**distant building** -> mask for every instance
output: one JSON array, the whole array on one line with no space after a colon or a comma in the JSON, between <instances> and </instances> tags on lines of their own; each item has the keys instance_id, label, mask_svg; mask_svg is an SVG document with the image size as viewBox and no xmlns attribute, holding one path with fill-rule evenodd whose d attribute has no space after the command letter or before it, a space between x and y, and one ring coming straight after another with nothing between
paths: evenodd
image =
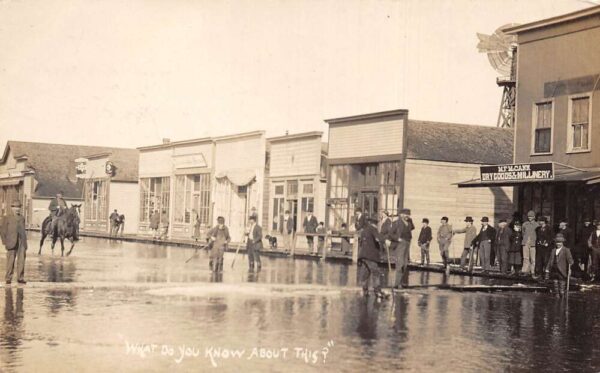
<instances>
[{"instance_id":1,"label":"distant building","mask_svg":"<svg viewBox=\"0 0 600 373\"><path fill-rule=\"evenodd\" d=\"M581 228L583 218L600 219L600 99L598 92L600 88L600 5L575 12L510 28L503 31L517 36L517 92L514 159L501 169L483 170L484 181L479 176L473 181L462 183L463 187L506 185L517 187L517 211L523 217L531 210L550 219L551 224L556 225L563 219L568 220L572 228Z\"/></svg>"},{"instance_id":2,"label":"distant building","mask_svg":"<svg viewBox=\"0 0 600 373\"><path fill-rule=\"evenodd\" d=\"M267 226L271 235L278 235L284 212L288 209L295 222L295 232L301 232L304 218L310 209L319 220L325 220L326 180L326 164L327 148L322 142L322 132L309 132L275 137L267 139L269 151L268 192L270 197L268 201Z\"/></svg>"},{"instance_id":3,"label":"distant building","mask_svg":"<svg viewBox=\"0 0 600 373\"><path fill-rule=\"evenodd\" d=\"M137 233L137 227L139 208L139 200L137 196L139 192L138 175L139 151L135 149L115 149L102 153L86 155L80 159L76 159L78 166L79 177L84 180L84 204L82 222L82 228L87 231L104 232L108 233L110 228L109 216L116 209L120 215L124 215L125 223L123 232L128 234Z\"/></svg>"},{"instance_id":4,"label":"distant building","mask_svg":"<svg viewBox=\"0 0 600 373\"><path fill-rule=\"evenodd\" d=\"M215 224L217 216L223 216L234 241L242 241L249 214L256 214L260 220L263 212L263 196L266 144L264 132L258 131L248 133L217 137L172 142L165 140L163 144L138 148L140 152L139 176L140 194L139 233L150 234L150 216L153 211L165 211L170 226L169 236L175 238L191 238L194 232L194 225L198 222L202 235Z\"/></svg>"},{"instance_id":5,"label":"distant building","mask_svg":"<svg viewBox=\"0 0 600 373\"><path fill-rule=\"evenodd\" d=\"M10 203L16 198L21 201L27 225L34 227L39 227L45 217L49 215L48 206L51 200L59 191L63 191L63 195L69 204L74 203L83 203L83 181L77 177L75 160L89 154L109 152L119 149L117 148L28 142L14 141L8 141L0 162L0 213L4 214L10 207Z\"/></svg>"},{"instance_id":6,"label":"distant building","mask_svg":"<svg viewBox=\"0 0 600 373\"><path fill-rule=\"evenodd\" d=\"M360 207L365 214L378 217L385 210L396 216L401 208L410 208L417 230L412 234L417 236L421 218L430 218L432 230L436 231L442 216L448 216L452 224L461 228L467 215L477 218L488 215L492 223L499 218L510 218L512 211L513 189L499 187L476 190L458 189L455 184L478 174L480 165L505 163L510 161L512 149L512 130L492 127L409 120L406 109L325 120L329 125L328 184L326 221L329 229L338 230L343 222L353 229L355 207ZM411 250L416 254L418 250L415 239Z\"/></svg>"}]
</instances>

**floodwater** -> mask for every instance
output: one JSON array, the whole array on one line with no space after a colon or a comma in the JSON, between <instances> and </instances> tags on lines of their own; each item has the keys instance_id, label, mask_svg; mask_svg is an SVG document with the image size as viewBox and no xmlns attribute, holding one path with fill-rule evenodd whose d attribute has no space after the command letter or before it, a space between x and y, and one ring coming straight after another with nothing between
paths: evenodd
<instances>
[{"instance_id":1,"label":"floodwater","mask_svg":"<svg viewBox=\"0 0 600 373\"><path fill-rule=\"evenodd\" d=\"M330 371L343 372L392 371L398 370L436 372L529 371L600 371L600 313L597 306L600 296L600 289L570 295L568 305L547 294L515 293L460 293L426 288L409 290L379 304L371 297L365 300L356 286L356 266L283 258L264 258L261 272L249 273L246 260L240 255L231 269L234 254L226 254L223 276L213 276L208 269L208 258L204 251L186 264L194 249L82 238L70 257L61 258L59 248L52 256L48 246L39 258L34 248L39 235L31 234L26 271L28 285L0 288L0 371L48 372L259 371L286 372ZM474 283L485 280L422 272L410 272L409 284ZM0 269L3 273L6 261L1 257Z\"/></svg>"}]
</instances>

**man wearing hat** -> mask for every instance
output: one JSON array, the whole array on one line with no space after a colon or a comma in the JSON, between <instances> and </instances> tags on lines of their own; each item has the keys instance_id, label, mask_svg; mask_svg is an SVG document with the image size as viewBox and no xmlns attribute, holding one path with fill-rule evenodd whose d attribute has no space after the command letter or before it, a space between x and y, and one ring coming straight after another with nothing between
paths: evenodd
<instances>
[{"instance_id":1,"label":"man wearing hat","mask_svg":"<svg viewBox=\"0 0 600 373\"><path fill-rule=\"evenodd\" d=\"M556 247L552 250L545 270L547 279L554 279L554 292L557 297L562 297L565 293L567 280L570 273L569 269L574 263L570 249L564 245L566 238L559 232L554 239Z\"/></svg>"},{"instance_id":2,"label":"man wearing hat","mask_svg":"<svg viewBox=\"0 0 600 373\"><path fill-rule=\"evenodd\" d=\"M18 200L11 203L11 209L12 213L3 217L0 226L0 234L2 242L7 250L6 257L6 273L5 278L6 284L11 284L14 271L15 261L17 261L17 279L20 284L25 284L24 273L27 245L27 237L25 227L25 222L24 218L21 214L21 204Z\"/></svg>"},{"instance_id":3,"label":"man wearing hat","mask_svg":"<svg viewBox=\"0 0 600 373\"><path fill-rule=\"evenodd\" d=\"M577 241L579 258L574 258L576 262L583 264L584 270L585 273L589 273L590 268L589 264L591 255L591 249L589 245L589 241L592 234L596 229L589 217L584 217L583 222L583 226L578 236Z\"/></svg>"},{"instance_id":4,"label":"man wearing hat","mask_svg":"<svg viewBox=\"0 0 600 373\"><path fill-rule=\"evenodd\" d=\"M257 264L257 268L260 272L261 267L261 263L260 252L263 248L262 239L263 239L262 230L261 226L257 224L257 218L254 214L249 217L249 222L250 226L247 233L247 241L246 246L248 259L249 263L249 267L250 271L254 271L255 263Z\"/></svg>"},{"instance_id":5,"label":"man wearing hat","mask_svg":"<svg viewBox=\"0 0 600 373\"><path fill-rule=\"evenodd\" d=\"M464 220L466 224L465 228L461 229L453 230L453 234L460 234L464 233L465 235L462 255L461 253L460 265L462 269L466 269L466 262L469 257L471 253L471 249L477 236L477 231L473 224L473 219L471 216L467 216Z\"/></svg>"},{"instance_id":6,"label":"man wearing hat","mask_svg":"<svg viewBox=\"0 0 600 373\"><path fill-rule=\"evenodd\" d=\"M314 249L314 236L308 234L311 233L315 234L318 226L318 221L311 210L308 210L303 222L303 228L305 233L307 233L306 237L307 241L308 248L311 253Z\"/></svg>"},{"instance_id":7,"label":"man wearing hat","mask_svg":"<svg viewBox=\"0 0 600 373\"><path fill-rule=\"evenodd\" d=\"M56 195L56 197L52 199L49 205L48 209L50 212L51 221L50 230L50 234L54 234L57 222L57 217L61 216L63 212L67 210L68 208L67 204L63 197L63 192L59 191Z\"/></svg>"},{"instance_id":8,"label":"man wearing hat","mask_svg":"<svg viewBox=\"0 0 600 373\"><path fill-rule=\"evenodd\" d=\"M391 241L390 237L391 235L392 229L392 225L393 223L388 211L384 210L382 213L382 218L379 232L381 236L384 240L392 242ZM382 245L386 245L388 243L383 241ZM386 259L387 261L387 256Z\"/></svg>"},{"instance_id":9,"label":"man wearing hat","mask_svg":"<svg viewBox=\"0 0 600 373\"><path fill-rule=\"evenodd\" d=\"M379 298L386 298L385 294L381 291L381 287L380 283L381 277L378 266L378 261L380 260L381 250L384 244L384 239L377 230L377 218L367 218L367 223L361 230L361 244L359 248L358 257L358 262L359 282L363 290L363 295L368 296L368 287L370 278L374 290L375 296Z\"/></svg>"},{"instance_id":10,"label":"man wearing hat","mask_svg":"<svg viewBox=\"0 0 600 373\"><path fill-rule=\"evenodd\" d=\"M491 269L491 254L492 246L494 243L496 235L495 229L489 225L489 218L485 215L481 220L482 226L475 240L479 248L479 253L480 263L485 273Z\"/></svg>"},{"instance_id":11,"label":"man wearing hat","mask_svg":"<svg viewBox=\"0 0 600 373\"><path fill-rule=\"evenodd\" d=\"M536 215L534 211L529 211L527 215L527 220L522 226L522 233L523 261L523 265L522 272L525 274L533 274L535 269L536 247L536 230L539 225L536 221Z\"/></svg>"},{"instance_id":12,"label":"man wearing hat","mask_svg":"<svg viewBox=\"0 0 600 373\"><path fill-rule=\"evenodd\" d=\"M441 257L442 257L444 268L446 268L449 257L449 249L452 239L452 226L448 222L449 218L445 216L441 218L440 225L437 232L437 240Z\"/></svg>"},{"instance_id":13,"label":"man wearing hat","mask_svg":"<svg viewBox=\"0 0 600 373\"><path fill-rule=\"evenodd\" d=\"M393 225L391 237L393 242L397 242L396 255L396 269L395 288L400 288L407 282L408 276L407 269L409 258L410 243L412 239L412 231L415 227L410 216L411 211L405 208L400 211L400 217Z\"/></svg>"},{"instance_id":14,"label":"man wearing hat","mask_svg":"<svg viewBox=\"0 0 600 373\"><path fill-rule=\"evenodd\" d=\"M504 218L499 221L499 226L497 232L495 241L496 245L495 247L500 266L500 271L503 273L509 273L508 260L508 254L511 246L511 242L512 230L507 226L507 222Z\"/></svg>"},{"instance_id":15,"label":"man wearing hat","mask_svg":"<svg viewBox=\"0 0 600 373\"><path fill-rule=\"evenodd\" d=\"M548 224L547 218L543 216L539 218L539 226L536 230L536 264L534 277L536 278L543 275L544 271L547 266L554 243L554 235L551 228Z\"/></svg>"},{"instance_id":16,"label":"man wearing hat","mask_svg":"<svg viewBox=\"0 0 600 373\"><path fill-rule=\"evenodd\" d=\"M600 280L600 220L595 223L596 228L591 234L588 240L588 244L591 250L592 260L592 271L595 282L596 281Z\"/></svg>"}]
</instances>

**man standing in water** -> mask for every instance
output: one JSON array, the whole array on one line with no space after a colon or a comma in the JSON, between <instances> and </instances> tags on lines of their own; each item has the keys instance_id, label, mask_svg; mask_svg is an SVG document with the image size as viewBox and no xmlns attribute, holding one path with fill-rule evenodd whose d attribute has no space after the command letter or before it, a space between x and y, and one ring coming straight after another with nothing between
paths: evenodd
<instances>
[{"instance_id":1,"label":"man standing in water","mask_svg":"<svg viewBox=\"0 0 600 373\"><path fill-rule=\"evenodd\" d=\"M523 250L523 265L522 272L525 274L535 274L536 242L537 238L536 234L536 230L539 225L535 220L536 216L535 211L529 211L527 215L528 221L522 225L523 238L522 242Z\"/></svg>"},{"instance_id":2,"label":"man standing in water","mask_svg":"<svg viewBox=\"0 0 600 373\"><path fill-rule=\"evenodd\" d=\"M7 250L6 255L6 273L5 278L6 284L11 284L14 271L15 261L17 261L17 271L18 283L25 284L24 273L27 245L27 237L25 227L25 222L24 218L21 214L21 205L20 201L14 201L11 205L12 214L8 214L2 218L2 222L0 226L0 234L2 242Z\"/></svg>"},{"instance_id":3,"label":"man standing in water","mask_svg":"<svg viewBox=\"0 0 600 373\"><path fill-rule=\"evenodd\" d=\"M249 217L250 227L247 234L248 235L247 244L247 251L249 266L250 271L254 271L255 263L257 264L257 269L260 270L261 266L260 252L263 246L262 243L262 228L257 224L257 220L256 216L252 215Z\"/></svg>"},{"instance_id":4,"label":"man standing in water","mask_svg":"<svg viewBox=\"0 0 600 373\"><path fill-rule=\"evenodd\" d=\"M396 290L404 286L402 285L407 285L407 272L409 256L410 245L412 238L412 231L415 227L410 216L411 212L410 210L405 208L400 211L400 218L396 221L392 230L391 238L397 243L396 254L396 275L394 287Z\"/></svg>"},{"instance_id":5,"label":"man standing in water","mask_svg":"<svg viewBox=\"0 0 600 373\"><path fill-rule=\"evenodd\" d=\"M369 280L371 278L375 296L380 299L387 296L381 291L380 276L378 265L381 253L381 249L385 244L384 239L377 229L377 219L371 218L366 219L368 223L364 226L361 232L361 244L359 248L358 257L359 282L362 287L364 296L369 296L368 290Z\"/></svg>"},{"instance_id":6,"label":"man standing in water","mask_svg":"<svg viewBox=\"0 0 600 373\"><path fill-rule=\"evenodd\" d=\"M223 261L224 253L231 239L229 233L228 227L224 225L225 221L224 217L220 216L217 219L217 225L209 232L209 236L212 243L210 255L211 270L214 272L223 272Z\"/></svg>"},{"instance_id":7,"label":"man standing in water","mask_svg":"<svg viewBox=\"0 0 600 373\"><path fill-rule=\"evenodd\" d=\"M554 280L554 292L557 297L563 297L568 289L566 289L568 276L570 275L569 269L574 263L570 249L564 245L566 238L560 233L556 235L554 240L555 244L555 248L552 250L545 270L547 279L551 279Z\"/></svg>"}]
</instances>

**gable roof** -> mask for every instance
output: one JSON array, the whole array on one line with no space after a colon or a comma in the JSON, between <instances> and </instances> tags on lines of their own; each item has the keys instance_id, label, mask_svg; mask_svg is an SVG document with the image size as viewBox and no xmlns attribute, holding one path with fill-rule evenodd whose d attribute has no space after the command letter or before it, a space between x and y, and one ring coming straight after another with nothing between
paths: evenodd
<instances>
[{"instance_id":1,"label":"gable roof","mask_svg":"<svg viewBox=\"0 0 600 373\"><path fill-rule=\"evenodd\" d=\"M98 153L124 154L127 161L122 164L123 173L128 180L134 174L137 181L137 159L132 163L132 157L131 149L105 147L57 144L14 141L8 141L0 163L5 163L11 150L14 158L25 158L26 170L33 171L37 184L33 196L40 197L52 197L58 192L62 190L66 198L82 198L83 183L81 179L76 178L75 159Z\"/></svg>"},{"instance_id":2,"label":"gable roof","mask_svg":"<svg viewBox=\"0 0 600 373\"><path fill-rule=\"evenodd\" d=\"M513 155L513 130L495 127L414 120L409 120L407 128L407 158L413 159L465 163L486 164L505 164L512 163Z\"/></svg>"}]
</instances>

